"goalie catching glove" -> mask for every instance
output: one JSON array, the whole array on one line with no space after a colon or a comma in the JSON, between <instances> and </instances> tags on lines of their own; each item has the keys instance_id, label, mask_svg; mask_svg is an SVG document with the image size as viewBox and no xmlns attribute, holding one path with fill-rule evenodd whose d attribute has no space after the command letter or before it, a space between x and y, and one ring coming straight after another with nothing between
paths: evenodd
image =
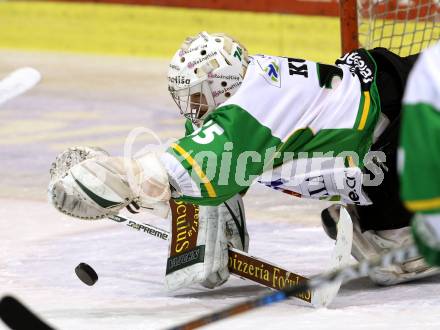
<instances>
[{"instance_id":1,"label":"goalie catching glove","mask_svg":"<svg viewBox=\"0 0 440 330\"><path fill-rule=\"evenodd\" d=\"M50 170L50 181L48 189L48 197L54 207L63 213L80 219L93 220L105 218L109 216L118 214L120 210L133 202L143 208L151 209L157 216L166 217L169 209L168 202L171 196L170 188L166 171L154 153L149 153L138 159L129 159L117 157L110 157L108 153L101 149L90 147L72 147L58 155ZM148 173L143 169L148 168Z\"/></svg>"}]
</instances>

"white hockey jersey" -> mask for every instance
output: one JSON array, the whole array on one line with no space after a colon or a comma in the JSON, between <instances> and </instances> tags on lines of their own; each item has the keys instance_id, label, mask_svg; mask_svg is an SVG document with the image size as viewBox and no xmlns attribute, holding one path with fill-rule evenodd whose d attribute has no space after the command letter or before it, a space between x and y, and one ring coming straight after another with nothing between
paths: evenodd
<instances>
[{"instance_id":1,"label":"white hockey jersey","mask_svg":"<svg viewBox=\"0 0 440 330\"><path fill-rule=\"evenodd\" d=\"M183 200L198 204L215 205L246 189L259 177L259 181L273 188L313 198L340 199L348 203L368 204L368 200L362 193L362 168L365 162L365 157L372 143L374 129L380 115L379 96L375 82L376 65L367 50L360 49L345 56L337 61L335 65L327 65L300 59L260 55L253 57L239 90L227 101L209 115L201 128L174 143L162 158L172 180ZM223 89L212 93L227 93L227 86Z\"/></svg>"}]
</instances>

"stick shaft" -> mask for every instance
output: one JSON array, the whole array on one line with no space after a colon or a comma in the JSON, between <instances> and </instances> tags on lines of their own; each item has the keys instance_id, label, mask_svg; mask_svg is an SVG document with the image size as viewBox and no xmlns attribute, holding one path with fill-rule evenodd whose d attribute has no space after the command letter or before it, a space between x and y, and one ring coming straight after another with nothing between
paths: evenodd
<instances>
[{"instance_id":1,"label":"stick shaft","mask_svg":"<svg viewBox=\"0 0 440 330\"><path fill-rule=\"evenodd\" d=\"M316 276L307 281L298 285L292 286L280 291L258 297L232 306L177 326L171 328L168 330L188 330L195 329L208 324L251 310L285 300L293 295L300 294L308 290L313 290L342 279L342 284L351 280L365 276L374 268L380 266L387 266L396 263L402 262L410 258L418 256L416 246L413 245L394 250L376 259L362 261L356 265L343 268L330 273Z\"/></svg>"},{"instance_id":2,"label":"stick shaft","mask_svg":"<svg viewBox=\"0 0 440 330\"><path fill-rule=\"evenodd\" d=\"M127 226L137 230L138 231L142 231L152 236L154 236L163 240L169 240L170 233L167 231L158 227L152 225L146 224L141 224L134 221L126 217L118 215L114 215L109 217L109 219L119 223L126 223Z\"/></svg>"}]
</instances>

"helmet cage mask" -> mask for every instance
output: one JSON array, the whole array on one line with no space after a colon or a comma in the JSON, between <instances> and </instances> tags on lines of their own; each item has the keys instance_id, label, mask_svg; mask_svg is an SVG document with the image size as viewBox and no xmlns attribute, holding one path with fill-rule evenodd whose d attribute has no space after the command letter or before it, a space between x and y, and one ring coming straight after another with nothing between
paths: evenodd
<instances>
[{"instance_id":1,"label":"helmet cage mask","mask_svg":"<svg viewBox=\"0 0 440 330\"><path fill-rule=\"evenodd\" d=\"M181 114L198 126L207 116L213 110L234 94L241 85L248 63L247 51L239 42L230 37L223 34L210 34L202 32L197 36L188 38L174 56L171 62L168 77L169 82L168 89Z\"/></svg>"}]
</instances>

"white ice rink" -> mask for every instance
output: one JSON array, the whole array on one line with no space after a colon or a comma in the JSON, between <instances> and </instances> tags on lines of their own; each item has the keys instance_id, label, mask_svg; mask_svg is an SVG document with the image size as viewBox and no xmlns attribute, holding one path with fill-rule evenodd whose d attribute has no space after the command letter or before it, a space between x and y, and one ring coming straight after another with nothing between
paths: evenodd
<instances>
[{"instance_id":1,"label":"white ice rink","mask_svg":"<svg viewBox=\"0 0 440 330\"><path fill-rule=\"evenodd\" d=\"M172 293L164 291L163 280L166 263L167 243L108 220L94 222L74 220L58 213L44 201L50 163L57 153L67 146L77 144L98 144L115 154L121 154L124 138L131 128L141 125L153 128L163 140L183 134L182 121L166 91L166 62L138 59L8 52L2 51L0 55L0 78L19 66L31 65L43 72L43 82L31 92L0 107L0 297L6 294L14 295L57 329L162 329L269 291L258 285L233 277L219 289L211 290L196 286ZM440 276L412 283L390 287L377 287L367 279L360 279L343 286L333 303L326 309L313 309L296 298L211 325L209 329L440 329ZM319 226L319 214L325 203L300 201L263 187L254 186L245 198L249 229L251 254L274 262L296 273L308 276L324 271L334 245ZM85 286L75 275L74 268L79 262L88 262L97 272L100 280L92 287ZM135 218L168 229L167 221L143 215ZM0 321L0 329L6 328Z\"/></svg>"}]
</instances>

